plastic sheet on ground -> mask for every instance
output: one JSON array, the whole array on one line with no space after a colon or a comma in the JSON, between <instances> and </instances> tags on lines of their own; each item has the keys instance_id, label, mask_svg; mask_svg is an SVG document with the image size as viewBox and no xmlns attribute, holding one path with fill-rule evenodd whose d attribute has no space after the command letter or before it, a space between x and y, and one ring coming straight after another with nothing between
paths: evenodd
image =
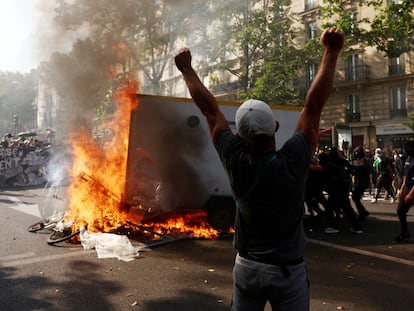
<instances>
[{"instance_id":1,"label":"plastic sheet on ground","mask_svg":"<svg viewBox=\"0 0 414 311\"><path fill-rule=\"evenodd\" d=\"M140 243L136 246L131 243L127 236L108 233L89 233L85 228L81 228L80 233L80 238L82 246L85 250L90 249L95 249L97 253L98 258L117 258L120 260L129 262L135 259L139 256L139 251L145 251L149 250L148 246L142 243Z\"/></svg>"}]
</instances>

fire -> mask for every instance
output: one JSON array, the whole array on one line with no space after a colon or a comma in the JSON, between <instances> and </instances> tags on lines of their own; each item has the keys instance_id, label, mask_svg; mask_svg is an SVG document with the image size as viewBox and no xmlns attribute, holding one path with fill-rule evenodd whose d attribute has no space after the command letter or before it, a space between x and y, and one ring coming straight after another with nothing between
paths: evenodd
<instances>
[{"instance_id":1,"label":"fire","mask_svg":"<svg viewBox=\"0 0 414 311\"><path fill-rule=\"evenodd\" d=\"M113 134L111 141L102 145L90 135L87 129L71 133L71 142L73 154L73 164L71 172L72 180L68 190L69 204L67 220L74 223L72 230L77 230L82 226L87 226L89 232L115 232L119 228L131 225L140 226L147 231L159 236L163 234L184 234L188 236L199 238L218 238L220 233L209 226L206 212L169 215L157 222L138 224L145 219L145 211L150 210L153 206L141 206L152 204L147 202L130 205L126 197L127 164L130 124L132 111L138 109L138 83L133 77L126 76L125 83L114 92L115 111L112 119L104 124L102 128L108 128L112 130ZM112 66L109 70L114 75L118 70ZM124 51L116 55L120 58L128 52ZM145 177L142 182L151 186ZM138 215L131 215L131 211L138 211ZM114 47L124 49L125 45ZM140 191L140 187L134 187L135 190Z\"/></svg>"},{"instance_id":2,"label":"fire","mask_svg":"<svg viewBox=\"0 0 414 311\"><path fill-rule=\"evenodd\" d=\"M157 222L145 223L145 226L149 227L155 233L160 235L171 234L181 236L183 235L188 237L201 238L217 239L220 235L219 231L214 229L208 224L206 211L196 211L198 212L180 214L172 215L167 219L161 222Z\"/></svg>"},{"instance_id":3,"label":"fire","mask_svg":"<svg viewBox=\"0 0 414 311\"><path fill-rule=\"evenodd\" d=\"M103 126L112 129L114 133L112 140L103 146L99 146L98 142L91 137L85 129L72 134L73 159L72 176L72 182L69 188L69 211L67 217L75 222L76 229L83 225L87 225L89 231L108 231L125 223L127 213L121 209L122 198L125 185L128 148L129 128L131 111L138 108L137 92L138 86L137 81L131 81L116 90L114 98L117 105L113 119Z\"/></svg>"}]
</instances>

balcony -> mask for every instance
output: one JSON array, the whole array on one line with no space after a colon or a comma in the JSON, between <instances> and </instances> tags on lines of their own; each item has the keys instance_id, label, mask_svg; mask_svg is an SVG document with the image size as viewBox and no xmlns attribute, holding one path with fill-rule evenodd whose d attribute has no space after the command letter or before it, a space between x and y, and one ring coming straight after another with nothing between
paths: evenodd
<instances>
[{"instance_id":1,"label":"balcony","mask_svg":"<svg viewBox=\"0 0 414 311\"><path fill-rule=\"evenodd\" d=\"M360 122L361 120L361 114L358 112L353 112L346 110L345 117L346 115L346 121L347 123L352 122Z\"/></svg>"},{"instance_id":2,"label":"balcony","mask_svg":"<svg viewBox=\"0 0 414 311\"><path fill-rule=\"evenodd\" d=\"M405 117L407 117L408 116L407 111L407 109L402 108L400 109L395 109L391 110L391 112L390 113L392 118Z\"/></svg>"},{"instance_id":3,"label":"balcony","mask_svg":"<svg viewBox=\"0 0 414 311\"><path fill-rule=\"evenodd\" d=\"M389 68L389 76L401 75L405 74L405 66L400 64L396 65L390 65Z\"/></svg>"},{"instance_id":4,"label":"balcony","mask_svg":"<svg viewBox=\"0 0 414 311\"><path fill-rule=\"evenodd\" d=\"M370 68L366 65L360 65L358 66L342 68L338 69L335 78L335 83L339 84L340 83L345 83L370 80Z\"/></svg>"}]
</instances>

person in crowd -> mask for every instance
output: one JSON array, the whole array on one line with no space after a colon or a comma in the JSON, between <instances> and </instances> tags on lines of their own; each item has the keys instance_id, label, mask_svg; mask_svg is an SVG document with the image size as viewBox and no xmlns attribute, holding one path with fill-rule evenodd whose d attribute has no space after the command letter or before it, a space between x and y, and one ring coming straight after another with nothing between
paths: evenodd
<instances>
[{"instance_id":1,"label":"person in crowd","mask_svg":"<svg viewBox=\"0 0 414 311\"><path fill-rule=\"evenodd\" d=\"M410 239L410 233L408 229L407 214L410 208L414 201L414 141L408 141L405 146L405 154L406 152L408 166L403 179L403 183L401 189L400 199L398 203L397 212L400 224L400 234L396 238L396 242L402 242L406 241Z\"/></svg>"},{"instance_id":2,"label":"person in crowd","mask_svg":"<svg viewBox=\"0 0 414 311\"><path fill-rule=\"evenodd\" d=\"M380 194L383 187L386 190L388 195L391 197L391 203L395 203L395 195L392 186L393 171L392 160L386 156L380 148L375 149L375 157L374 166L376 170L377 176L377 180L376 184L375 195L371 202L376 204Z\"/></svg>"},{"instance_id":3,"label":"person in crowd","mask_svg":"<svg viewBox=\"0 0 414 311\"><path fill-rule=\"evenodd\" d=\"M320 162L326 174L327 178L328 205L327 218L327 228L325 229L325 233L330 234L339 232L338 224L335 219L340 217L341 212L343 212L347 220L351 225L350 232L362 235L363 231L356 214L352 206L349 198L349 194L351 186L351 174L352 166L345 158L340 157L336 147L332 147L331 150L325 158L320 159Z\"/></svg>"},{"instance_id":4,"label":"person in crowd","mask_svg":"<svg viewBox=\"0 0 414 311\"><path fill-rule=\"evenodd\" d=\"M370 185L370 169L371 169L369 161L366 157L364 150L361 146L357 146L354 150L353 154L354 158L352 170L353 178L352 199L358 211L359 216L359 220L364 220L369 214L365 207L362 203L362 198L365 191Z\"/></svg>"},{"instance_id":5,"label":"person in crowd","mask_svg":"<svg viewBox=\"0 0 414 311\"><path fill-rule=\"evenodd\" d=\"M306 180L305 193L305 203L308 210L309 216L309 222L306 226L308 231L312 232L315 222L316 217L323 217L327 208L327 200L323 192L326 185L325 173L322 167L315 157L311 162L307 176Z\"/></svg>"},{"instance_id":6,"label":"person in crowd","mask_svg":"<svg viewBox=\"0 0 414 311\"><path fill-rule=\"evenodd\" d=\"M306 181L305 196L305 202L309 213L311 217L318 216L323 216L327 205L327 200L323 192L326 185L326 180L324 171L318 160L314 158L311 161ZM323 209L320 209L322 205Z\"/></svg>"},{"instance_id":7,"label":"person in crowd","mask_svg":"<svg viewBox=\"0 0 414 311\"><path fill-rule=\"evenodd\" d=\"M376 181L377 181L377 176L376 169L374 164L375 160L375 152L370 150L368 147L365 151L365 154L370 166L370 177L369 194L373 196L371 197L374 197Z\"/></svg>"},{"instance_id":8,"label":"person in crowd","mask_svg":"<svg viewBox=\"0 0 414 311\"><path fill-rule=\"evenodd\" d=\"M9 147L16 148L20 147L21 143L23 143L24 139L22 136L21 136L16 139L12 139L10 143Z\"/></svg>"},{"instance_id":9,"label":"person in crowd","mask_svg":"<svg viewBox=\"0 0 414 311\"><path fill-rule=\"evenodd\" d=\"M394 175L393 182L392 187L393 185L394 193L398 196L399 196L402 183L404 175L404 162L401 156L402 151L398 149L394 149L392 153L393 155L393 161Z\"/></svg>"},{"instance_id":10,"label":"person in crowd","mask_svg":"<svg viewBox=\"0 0 414 311\"><path fill-rule=\"evenodd\" d=\"M4 149L5 148L9 147L11 141L13 137L11 133L6 133L1 139L1 145Z\"/></svg>"},{"instance_id":11,"label":"person in crowd","mask_svg":"<svg viewBox=\"0 0 414 311\"><path fill-rule=\"evenodd\" d=\"M276 151L274 134L277 128L277 123L268 104L256 99L247 100L237 109L235 117L237 134L233 133L215 98L203 84L191 64L191 52L185 48L179 51L175 57L176 66L181 72L194 102L206 118L214 144L230 180L237 207L235 223L234 246L238 250L233 271L233 287L232 310L263 310L268 300L274 310L309 310L309 292L306 266L302 257L306 243L303 226L303 207L306 175L310 162L318 141L320 115L332 88L337 60L344 43L344 33L334 28L329 28L322 33L320 41L324 48L324 52L319 69L307 94L304 107L299 116L295 133L280 149Z\"/></svg>"}]
</instances>

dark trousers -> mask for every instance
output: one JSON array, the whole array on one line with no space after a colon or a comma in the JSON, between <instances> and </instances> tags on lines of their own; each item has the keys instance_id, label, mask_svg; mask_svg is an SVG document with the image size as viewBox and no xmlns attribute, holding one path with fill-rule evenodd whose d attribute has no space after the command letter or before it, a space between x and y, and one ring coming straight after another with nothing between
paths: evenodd
<instances>
[{"instance_id":1,"label":"dark trousers","mask_svg":"<svg viewBox=\"0 0 414 311\"><path fill-rule=\"evenodd\" d=\"M388 193L391 197L395 199L395 196L394 191L392 185L392 178L387 174L383 175L378 176L376 187L376 190L375 199L379 199L378 198L380 194L381 188L384 188Z\"/></svg>"},{"instance_id":2,"label":"dark trousers","mask_svg":"<svg viewBox=\"0 0 414 311\"><path fill-rule=\"evenodd\" d=\"M335 225L334 212L340 210L342 210L344 214L346 219L350 222L354 229L360 229L361 227L359 223L355 212L351 204L349 199L349 195L347 191L342 191L340 192L333 192L329 193L328 200L328 207L327 216L328 226L332 227L336 227Z\"/></svg>"},{"instance_id":3,"label":"dark trousers","mask_svg":"<svg viewBox=\"0 0 414 311\"><path fill-rule=\"evenodd\" d=\"M399 200L397 210L397 214L400 222L401 234L405 234L409 233L407 219L407 214L413 202L405 203L405 197L409 191L410 190L405 189L402 193Z\"/></svg>"},{"instance_id":4,"label":"dark trousers","mask_svg":"<svg viewBox=\"0 0 414 311\"><path fill-rule=\"evenodd\" d=\"M360 185L356 185L353 190L352 193L352 199L358 211L359 215L364 216L366 216L368 213L361 201L364 192L368 187L369 186Z\"/></svg>"}]
</instances>

